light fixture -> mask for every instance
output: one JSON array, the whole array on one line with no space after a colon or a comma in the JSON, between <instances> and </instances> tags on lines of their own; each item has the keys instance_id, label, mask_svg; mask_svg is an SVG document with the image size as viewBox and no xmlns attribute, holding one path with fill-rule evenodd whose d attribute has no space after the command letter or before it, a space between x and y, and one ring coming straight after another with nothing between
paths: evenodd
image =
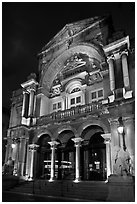
<instances>
[{"instance_id":1,"label":"light fixture","mask_svg":"<svg viewBox=\"0 0 137 204\"><path fill-rule=\"evenodd\" d=\"M119 123L117 128L119 133L119 134L123 134L124 129L123 124L122 117L119 117L118 121Z\"/></svg>"},{"instance_id":2,"label":"light fixture","mask_svg":"<svg viewBox=\"0 0 137 204\"><path fill-rule=\"evenodd\" d=\"M14 149L16 145L14 144L16 143L12 143L11 146L13 149Z\"/></svg>"},{"instance_id":3,"label":"light fixture","mask_svg":"<svg viewBox=\"0 0 137 204\"><path fill-rule=\"evenodd\" d=\"M123 126L119 125L118 128L117 128L119 133L122 134L123 132L123 128L124 130Z\"/></svg>"}]
</instances>

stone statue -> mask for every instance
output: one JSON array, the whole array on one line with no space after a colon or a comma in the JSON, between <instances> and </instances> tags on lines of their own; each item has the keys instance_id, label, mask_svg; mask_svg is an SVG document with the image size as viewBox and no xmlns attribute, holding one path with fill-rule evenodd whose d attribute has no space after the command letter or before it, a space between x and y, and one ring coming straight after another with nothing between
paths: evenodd
<instances>
[{"instance_id":1,"label":"stone statue","mask_svg":"<svg viewBox=\"0 0 137 204\"><path fill-rule=\"evenodd\" d=\"M124 150L119 147L118 147L113 151L115 151L114 158L114 164L113 168L114 170L114 174L120 175L121 176L125 176L130 175L130 171L131 165L129 152L126 150Z\"/></svg>"}]
</instances>

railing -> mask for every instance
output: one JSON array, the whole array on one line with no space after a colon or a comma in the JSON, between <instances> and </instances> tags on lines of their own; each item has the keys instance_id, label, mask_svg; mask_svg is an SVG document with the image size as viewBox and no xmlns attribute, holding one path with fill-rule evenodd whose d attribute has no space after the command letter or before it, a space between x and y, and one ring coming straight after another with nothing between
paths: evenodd
<instances>
[{"instance_id":1,"label":"railing","mask_svg":"<svg viewBox=\"0 0 137 204\"><path fill-rule=\"evenodd\" d=\"M64 119L70 120L78 116L87 115L85 114L95 113L99 112L100 108L101 110L102 104L101 102L94 102L89 104L73 107L70 109L65 110L51 113L51 114L39 117L38 119L37 117L37 125L41 125L44 124L57 120L57 121L60 120L66 120Z\"/></svg>"}]
</instances>

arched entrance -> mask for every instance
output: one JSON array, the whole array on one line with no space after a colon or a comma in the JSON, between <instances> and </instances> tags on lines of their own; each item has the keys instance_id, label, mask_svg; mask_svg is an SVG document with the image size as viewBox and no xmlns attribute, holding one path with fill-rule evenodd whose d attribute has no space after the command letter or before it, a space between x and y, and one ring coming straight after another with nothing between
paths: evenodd
<instances>
[{"instance_id":1,"label":"arched entrance","mask_svg":"<svg viewBox=\"0 0 137 204\"><path fill-rule=\"evenodd\" d=\"M48 142L52 141L51 140L49 135L47 134L42 135L38 140L37 143L39 146L37 150L37 155L36 172L36 177L42 179L50 179L50 173L51 157L51 153L50 146Z\"/></svg>"},{"instance_id":2,"label":"arched entrance","mask_svg":"<svg viewBox=\"0 0 137 204\"><path fill-rule=\"evenodd\" d=\"M84 140L83 144L81 148L81 179L84 180L94 180L92 181L99 180L106 180L106 147L104 143L104 140L101 135L102 134L104 133L102 128L98 126L94 125L86 128L82 133L82 138L84 138Z\"/></svg>"},{"instance_id":3,"label":"arched entrance","mask_svg":"<svg viewBox=\"0 0 137 204\"><path fill-rule=\"evenodd\" d=\"M89 170L88 180L106 180L106 151L105 147L104 140L101 136L100 132L96 133L95 133L90 139L88 147L88 153L89 151L88 160L89 160L88 165L88 172Z\"/></svg>"}]
</instances>

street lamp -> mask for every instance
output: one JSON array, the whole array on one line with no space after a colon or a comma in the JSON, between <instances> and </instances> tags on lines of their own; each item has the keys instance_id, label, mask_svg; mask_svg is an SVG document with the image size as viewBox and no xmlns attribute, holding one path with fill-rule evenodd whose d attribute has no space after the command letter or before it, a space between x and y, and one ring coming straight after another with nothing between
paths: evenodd
<instances>
[{"instance_id":1,"label":"street lamp","mask_svg":"<svg viewBox=\"0 0 137 204\"><path fill-rule=\"evenodd\" d=\"M121 142L120 146L125 150L126 150L125 140L124 135L125 135L124 131L124 127L122 117L119 117L118 122L119 123L117 129L120 136L120 144Z\"/></svg>"},{"instance_id":2,"label":"street lamp","mask_svg":"<svg viewBox=\"0 0 137 204\"><path fill-rule=\"evenodd\" d=\"M123 124L122 117L119 117L118 121L119 123L117 128L119 133L119 134L123 134L124 130Z\"/></svg>"},{"instance_id":3,"label":"street lamp","mask_svg":"<svg viewBox=\"0 0 137 204\"><path fill-rule=\"evenodd\" d=\"M12 143L11 146L13 149L16 147L15 143Z\"/></svg>"}]
</instances>

